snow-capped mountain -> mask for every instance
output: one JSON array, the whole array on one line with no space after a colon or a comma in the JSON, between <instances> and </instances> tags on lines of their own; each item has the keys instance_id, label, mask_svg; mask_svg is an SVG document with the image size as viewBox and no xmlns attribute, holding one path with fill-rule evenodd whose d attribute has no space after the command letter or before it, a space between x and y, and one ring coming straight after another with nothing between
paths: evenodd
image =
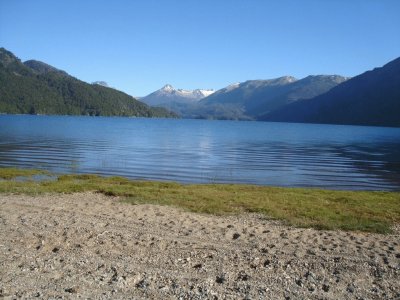
<instances>
[{"instance_id":1,"label":"snow-capped mountain","mask_svg":"<svg viewBox=\"0 0 400 300\"><path fill-rule=\"evenodd\" d=\"M92 84L100 85L106 87L111 87L106 83L108 82L102 81L94 81L96 82L92 82Z\"/></svg>"},{"instance_id":2,"label":"snow-capped mountain","mask_svg":"<svg viewBox=\"0 0 400 300\"><path fill-rule=\"evenodd\" d=\"M143 102L149 105L154 106L159 106L168 107L172 104L179 104L194 103L214 93L214 90L210 90L200 89L193 90L175 89L171 84L166 84L165 86L158 90L140 99Z\"/></svg>"},{"instance_id":3,"label":"snow-capped mountain","mask_svg":"<svg viewBox=\"0 0 400 300\"><path fill-rule=\"evenodd\" d=\"M299 80L291 76L285 76L273 79L265 80L249 80L244 82L232 84L199 101L196 111L190 111L192 117L201 118L201 117L227 119L237 118L244 119L256 119L261 116L300 99L310 99L326 92L337 85L347 80L348 78L336 75L318 75L314 76L309 76Z\"/></svg>"},{"instance_id":4,"label":"snow-capped mountain","mask_svg":"<svg viewBox=\"0 0 400 300\"><path fill-rule=\"evenodd\" d=\"M291 76L285 76L277 78L265 80L250 80L232 84L216 91L210 90L195 90L191 91L173 88L169 83L159 90L139 100L153 106L160 106L176 113L184 118L232 119L255 120L266 114L298 100L303 99L310 99L326 92L341 83L347 80L348 78L336 75L317 75L315 76L309 76L302 79L297 79Z\"/></svg>"},{"instance_id":5,"label":"snow-capped mountain","mask_svg":"<svg viewBox=\"0 0 400 300\"><path fill-rule=\"evenodd\" d=\"M231 84L224 88L217 90L213 95L202 100L201 103L205 104L210 103L220 103L244 103L248 97L250 100L253 96L253 94L266 89L272 89L287 85L297 81L297 79L291 76L284 76L278 78L266 80L250 80L243 82L239 82Z\"/></svg>"}]
</instances>

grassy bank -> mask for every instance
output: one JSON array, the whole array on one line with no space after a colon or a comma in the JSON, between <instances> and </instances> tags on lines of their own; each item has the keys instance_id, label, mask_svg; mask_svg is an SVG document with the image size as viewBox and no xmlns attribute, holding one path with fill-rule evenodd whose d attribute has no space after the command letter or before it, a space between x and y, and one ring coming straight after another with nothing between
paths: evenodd
<instances>
[{"instance_id":1,"label":"grassy bank","mask_svg":"<svg viewBox=\"0 0 400 300\"><path fill-rule=\"evenodd\" d=\"M289 225L327 229L357 230L370 232L387 233L393 224L400 223L400 192L376 192L338 191L311 189L266 187L249 185L210 184L183 185L176 183L155 182L147 181L134 181L119 177L103 177L92 175L60 175L57 180L37 182L29 179L31 176L41 174L41 171L0 168L0 193L16 193L36 195L46 193L69 193L89 191L99 192L111 196L119 196L126 202L134 204L148 203L174 206L195 212L218 214L234 214L244 212L255 212L263 214L270 218L282 220ZM21 176L28 180L21 181L13 180Z\"/></svg>"}]
</instances>

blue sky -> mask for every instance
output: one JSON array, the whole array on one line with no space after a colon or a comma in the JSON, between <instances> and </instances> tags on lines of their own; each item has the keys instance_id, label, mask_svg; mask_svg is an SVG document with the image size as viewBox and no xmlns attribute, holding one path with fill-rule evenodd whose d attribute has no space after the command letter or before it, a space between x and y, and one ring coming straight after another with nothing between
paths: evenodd
<instances>
[{"instance_id":1,"label":"blue sky","mask_svg":"<svg viewBox=\"0 0 400 300\"><path fill-rule=\"evenodd\" d=\"M88 82L104 80L112 86L135 96L143 96L169 83L178 88L221 88L232 83L252 79L266 79L289 75L301 78L311 74L338 74L346 76L353 76L380 65L400 56L400 0L296 0L290 1L240 0L180 0L107 1L75 0L62 1L46 0L0 0L0 45L11 51L23 60L34 59L46 62L78 78Z\"/></svg>"}]
</instances>

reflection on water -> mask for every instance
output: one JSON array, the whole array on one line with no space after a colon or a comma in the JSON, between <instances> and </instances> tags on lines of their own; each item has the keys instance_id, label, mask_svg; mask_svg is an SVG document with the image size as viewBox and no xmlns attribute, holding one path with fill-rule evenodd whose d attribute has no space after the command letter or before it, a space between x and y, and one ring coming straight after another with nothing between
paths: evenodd
<instances>
[{"instance_id":1,"label":"reflection on water","mask_svg":"<svg viewBox=\"0 0 400 300\"><path fill-rule=\"evenodd\" d=\"M11 166L29 168L39 168L62 173L95 173L105 175L118 175L133 178L207 183L216 182L253 183L263 185L320 187L338 189L400 190L400 129L392 128L251 122L149 119L29 116L0 116L0 166Z\"/></svg>"}]
</instances>

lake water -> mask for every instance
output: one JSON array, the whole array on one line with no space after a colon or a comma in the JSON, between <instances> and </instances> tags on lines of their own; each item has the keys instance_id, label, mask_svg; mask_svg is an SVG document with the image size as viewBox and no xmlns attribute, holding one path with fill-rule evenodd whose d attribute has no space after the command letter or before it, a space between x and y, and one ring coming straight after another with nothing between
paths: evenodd
<instances>
[{"instance_id":1,"label":"lake water","mask_svg":"<svg viewBox=\"0 0 400 300\"><path fill-rule=\"evenodd\" d=\"M60 173L94 173L104 175L118 175L136 179L164 180L188 183L249 183L261 185L303 187L319 187L332 189L369 190L400 190L400 128L390 128L302 124L254 122L125 118L54 116L0 115L0 167L40 168Z\"/></svg>"}]
</instances>

